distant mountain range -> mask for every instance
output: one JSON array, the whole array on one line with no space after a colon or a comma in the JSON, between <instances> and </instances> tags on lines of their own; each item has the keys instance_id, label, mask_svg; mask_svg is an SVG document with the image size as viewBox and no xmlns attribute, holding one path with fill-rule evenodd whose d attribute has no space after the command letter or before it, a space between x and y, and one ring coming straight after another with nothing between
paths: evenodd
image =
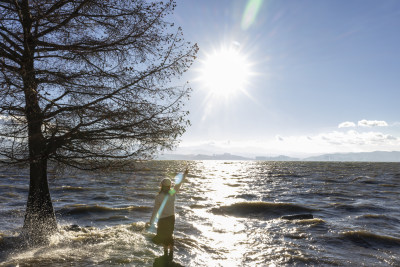
<instances>
[{"instance_id":1,"label":"distant mountain range","mask_svg":"<svg viewBox=\"0 0 400 267\"><path fill-rule=\"evenodd\" d=\"M208 155L200 154L191 154L187 155L179 154L165 154L158 157L157 159L162 160L250 160L273 161L348 161L371 162L400 162L400 151L393 151L389 152L385 151L376 151L374 152L346 153L342 153L324 154L322 155L304 158L295 158L282 155L273 157L262 156L258 156L254 158L240 156L227 153L221 154Z\"/></svg>"},{"instance_id":2,"label":"distant mountain range","mask_svg":"<svg viewBox=\"0 0 400 267\"><path fill-rule=\"evenodd\" d=\"M375 162L400 162L400 151L393 151L389 152L385 151L376 151L374 152L370 152L348 153L344 153L326 154L318 156L313 157L309 157L303 160L310 161L352 161Z\"/></svg>"},{"instance_id":3,"label":"distant mountain range","mask_svg":"<svg viewBox=\"0 0 400 267\"><path fill-rule=\"evenodd\" d=\"M227 153L223 153L225 154L204 155L206 154L190 154L186 155L180 154L165 154L158 157L157 159L162 160L253 160L255 159L240 156L234 155Z\"/></svg>"}]
</instances>

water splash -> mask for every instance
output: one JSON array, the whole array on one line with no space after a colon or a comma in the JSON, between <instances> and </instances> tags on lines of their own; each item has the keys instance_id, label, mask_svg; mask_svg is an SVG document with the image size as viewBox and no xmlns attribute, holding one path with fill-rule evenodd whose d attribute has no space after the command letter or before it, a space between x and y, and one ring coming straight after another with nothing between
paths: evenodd
<instances>
[{"instance_id":1,"label":"water splash","mask_svg":"<svg viewBox=\"0 0 400 267\"><path fill-rule=\"evenodd\" d=\"M24 247L20 245L22 241L19 236L9 237L1 243L5 243L2 248L0 239L0 266L67 266L71 265L82 266L112 266L124 264L131 266L146 266L155 258L154 247L149 241L145 232L145 222L139 222L130 224L122 224L115 226L100 228L89 226L83 227L76 225L59 225L59 231L49 237L49 243L45 246Z\"/></svg>"}]
</instances>

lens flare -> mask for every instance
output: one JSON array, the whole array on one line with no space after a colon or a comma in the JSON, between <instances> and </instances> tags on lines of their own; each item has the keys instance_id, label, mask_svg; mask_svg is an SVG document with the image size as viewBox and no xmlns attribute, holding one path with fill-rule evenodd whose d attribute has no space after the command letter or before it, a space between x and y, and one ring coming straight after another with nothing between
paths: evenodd
<instances>
[{"instance_id":1,"label":"lens flare","mask_svg":"<svg viewBox=\"0 0 400 267\"><path fill-rule=\"evenodd\" d=\"M241 23L241 27L243 30L247 30L255 21L258 13L262 4L263 0L249 0L244 11Z\"/></svg>"},{"instance_id":2,"label":"lens flare","mask_svg":"<svg viewBox=\"0 0 400 267\"><path fill-rule=\"evenodd\" d=\"M183 179L184 176L183 173L178 173L175 177L175 184L177 185L181 183Z\"/></svg>"}]
</instances>

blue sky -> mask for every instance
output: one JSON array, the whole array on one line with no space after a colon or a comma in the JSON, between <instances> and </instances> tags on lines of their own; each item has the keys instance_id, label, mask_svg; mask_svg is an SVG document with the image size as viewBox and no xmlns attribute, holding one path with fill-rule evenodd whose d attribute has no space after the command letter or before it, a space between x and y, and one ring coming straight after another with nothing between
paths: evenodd
<instances>
[{"instance_id":1,"label":"blue sky","mask_svg":"<svg viewBox=\"0 0 400 267\"><path fill-rule=\"evenodd\" d=\"M250 13L252 23L243 24L246 7L251 1L241 0L226 1L220 0L179 0L172 20L183 29L186 40L198 43L200 50L197 61L183 78L190 81L193 91L192 96L186 107L189 108L192 125L182 137L182 141L175 153L231 153L249 156L260 155L279 155L304 156L324 153L343 152L359 152L381 150L389 151L400 150L400 33L400 1L394 0L377 1L359 0L338 1L332 0L269 0L252 2L261 4L257 12ZM239 90L217 94L217 88L208 88L201 78L209 55L219 55L231 47L244 58L251 73L246 80L246 85ZM233 77L238 75L226 73Z\"/></svg>"}]
</instances>

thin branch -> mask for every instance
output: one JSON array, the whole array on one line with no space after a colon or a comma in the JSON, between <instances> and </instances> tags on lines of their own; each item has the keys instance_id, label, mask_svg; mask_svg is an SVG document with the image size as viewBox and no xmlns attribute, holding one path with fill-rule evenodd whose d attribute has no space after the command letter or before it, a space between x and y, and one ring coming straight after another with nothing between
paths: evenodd
<instances>
[{"instance_id":1,"label":"thin branch","mask_svg":"<svg viewBox=\"0 0 400 267\"><path fill-rule=\"evenodd\" d=\"M68 17L60 23L59 24L49 28L39 33L35 36L35 39L39 39L40 37L44 36L49 33L55 31L68 24L70 21L78 16L79 16L79 12L84 6L88 1L82 1L82 3L71 13L69 17Z\"/></svg>"}]
</instances>

